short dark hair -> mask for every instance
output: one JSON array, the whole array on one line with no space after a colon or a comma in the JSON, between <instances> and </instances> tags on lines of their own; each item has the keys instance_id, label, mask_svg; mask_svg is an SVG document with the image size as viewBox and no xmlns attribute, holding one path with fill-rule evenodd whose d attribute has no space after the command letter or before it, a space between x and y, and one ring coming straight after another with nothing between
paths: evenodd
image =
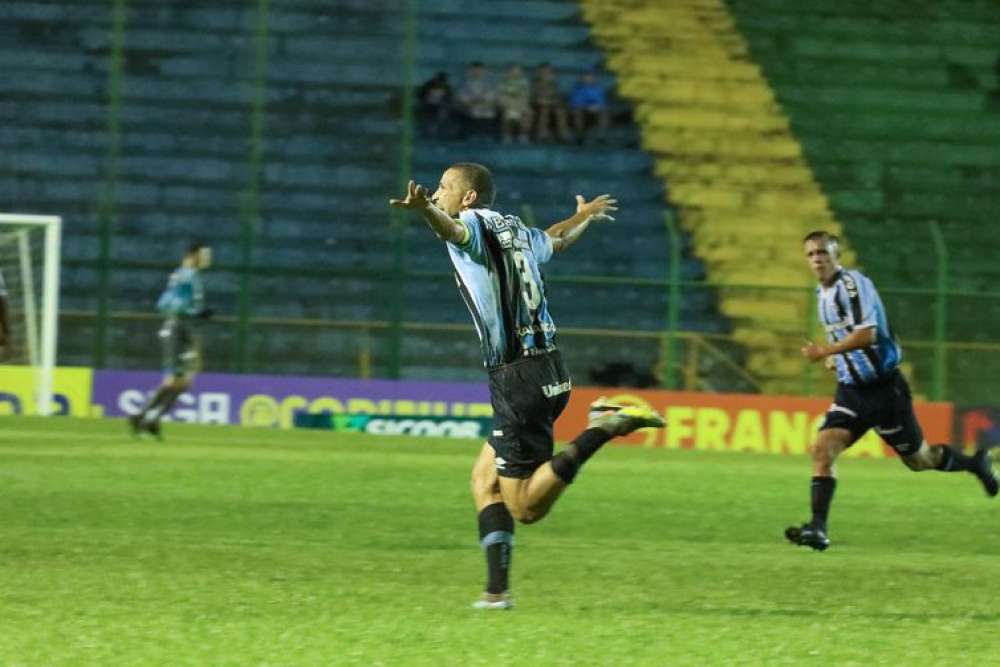
<instances>
[{"instance_id":1,"label":"short dark hair","mask_svg":"<svg viewBox=\"0 0 1000 667\"><path fill-rule=\"evenodd\" d=\"M493 177L489 169L479 163L465 162L452 164L449 168L460 172L468 187L477 192L477 202L485 206L493 206L496 194L496 190Z\"/></svg>"},{"instance_id":2,"label":"short dark hair","mask_svg":"<svg viewBox=\"0 0 1000 667\"><path fill-rule=\"evenodd\" d=\"M823 230L816 230L807 234L803 240L803 244L809 241L817 241L823 243L831 253L835 260L840 258L839 238L835 235Z\"/></svg>"},{"instance_id":3,"label":"short dark hair","mask_svg":"<svg viewBox=\"0 0 1000 667\"><path fill-rule=\"evenodd\" d=\"M192 241L188 246L186 250L185 255L190 255L195 254L199 252L206 247L202 242L198 241Z\"/></svg>"},{"instance_id":4,"label":"short dark hair","mask_svg":"<svg viewBox=\"0 0 1000 667\"><path fill-rule=\"evenodd\" d=\"M821 241L827 243L831 242L835 243L839 243L838 237L823 230L816 230L811 232L804 237L802 242L803 244L809 241Z\"/></svg>"}]
</instances>

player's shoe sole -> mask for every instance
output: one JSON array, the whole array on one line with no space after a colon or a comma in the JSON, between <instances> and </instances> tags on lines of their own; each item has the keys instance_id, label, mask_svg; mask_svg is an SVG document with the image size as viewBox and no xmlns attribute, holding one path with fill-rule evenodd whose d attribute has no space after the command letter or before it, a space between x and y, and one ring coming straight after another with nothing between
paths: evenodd
<instances>
[{"instance_id":1,"label":"player's shoe sole","mask_svg":"<svg viewBox=\"0 0 1000 667\"><path fill-rule=\"evenodd\" d=\"M974 459L976 466L974 473L982 484L987 494L991 497L996 497L1000 488L1000 484L995 467L987 449L981 449L975 454Z\"/></svg>"},{"instance_id":2,"label":"player's shoe sole","mask_svg":"<svg viewBox=\"0 0 1000 667\"><path fill-rule=\"evenodd\" d=\"M621 406L608 403L603 397L591 404L588 416L588 427L605 429L615 436L626 435L641 428L663 428L666 424L665 420L657 413L651 409L637 406Z\"/></svg>"},{"instance_id":3,"label":"player's shoe sole","mask_svg":"<svg viewBox=\"0 0 1000 667\"><path fill-rule=\"evenodd\" d=\"M785 537L793 544L800 546L807 546L817 551L825 551L830 545L830 541L825 532L812 527L808 524L804 524L800 526L791 526L785 529Z\"/></svg>"}]
</instances>

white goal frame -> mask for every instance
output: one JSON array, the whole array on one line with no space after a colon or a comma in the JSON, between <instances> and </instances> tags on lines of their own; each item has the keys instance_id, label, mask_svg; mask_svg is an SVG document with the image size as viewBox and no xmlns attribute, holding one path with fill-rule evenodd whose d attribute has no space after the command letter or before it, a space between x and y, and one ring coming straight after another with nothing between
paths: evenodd
<instances>
[{"instance_id":1,"label":"white goal frame","mask_svg":"<svg viewBox=\"0 0 1000 667\"><path fill-rule=\"evenodd\" d=\"M25 294L27 348L31 365L37 369L35 404L37 414L47 416L51 414L53 403L53 378L56 365L56 354L58 335L58 311L62 218L57 216L8 213L0 213L0 232L7 224L21 228L18 243L21 260L21 281ZM40 340L35 325L38 320L35 310L34 289L35 281L26 231L33 227L44 228L44 258L41 295L43 307L41 315L41 332Z\"/></svg>"}]
</instances>

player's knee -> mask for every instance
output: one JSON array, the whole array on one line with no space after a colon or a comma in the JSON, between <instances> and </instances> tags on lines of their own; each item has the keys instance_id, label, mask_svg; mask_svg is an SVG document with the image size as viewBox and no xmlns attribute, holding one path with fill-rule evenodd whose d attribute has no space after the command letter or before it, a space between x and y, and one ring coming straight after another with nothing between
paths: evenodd
<instances>
[{"instance_id":1,"label":"player's knee","mask_svg":"<svg viewBox=\"0 0 1000 667\"><path fill-rule=\"evenodd\" d=\"M509 508L514 519L520 523L527 525L532 524L542 519L545 514L528 508L515 507L517 508Z\"/></svg>"},{"instance_id":2,"label":"player's knee","mask_svg":"<svg viewBox=\"0 0 1000 667\"><path fill-rule=\"evenodd\" d=\"M930 446L923 444L917 451L909 455L903 455L900 457L904 465L912 471L918 472L928 470L936 469L938 466L939 458Z\"/></svg>"}]
</instances>

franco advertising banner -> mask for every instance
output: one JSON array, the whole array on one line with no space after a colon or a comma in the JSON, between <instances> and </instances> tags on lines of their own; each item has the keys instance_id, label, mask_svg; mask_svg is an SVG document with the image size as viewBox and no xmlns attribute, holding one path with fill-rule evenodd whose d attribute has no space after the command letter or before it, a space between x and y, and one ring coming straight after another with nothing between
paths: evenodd
<instances>
[{"instance_id":1,"label":"franco advertising banner","mask_svg":"<svg viewBox=\"0 0 1000 667\"><path fill-rule=\"evenodd\" d=\"M90 368L61 367L53 370L53 400L55 404L54 415L87 416L91 415L91 388L92 372ZM0 365L0 415L37 415L34 394L36 368L28 366Z\"/></svg>"},{"instance_id":2,"label":"franco advertising banner","mask_svg":"<svg viewBox=\"0 0 1000 667\"><path fill-rule=\"evenodd\" d=\"M416 418L462 418L462 423L492 416L487 386L476 383L455 383L222 374L205 373L197 376L191 390L181 396L168 417L173 420L198 423L290 428L305 414L361 414L413 418L367 423L339 421L331 426L347 430L381 431L400 434L415 431L420 434L437 432L426 425L436 420ZM97 370L93 374L93 401L109 416L121 416L138 411L148 393L158 386L163 376L155 372ZM456 429L446 424L437 429L448 433ZM471 433L470 427L462 425L458 432Z\"/></svg>"},{"instance_id":3,"label":"franco advertising banner","mask_svg":"<svg viewBox=\"0 0 1000 667\"><path fill-rule=\"evenodd\" d=\"M638 431L624 441L632 444L658 447L726 451L746 451L777 454L805 454L831 401L820 398L741 395L635 390L576 388L573 392L569 406L557 424L556 433L557 440L568 440L585 428L588 404L600 395L605 395L613 402L651 407L664 416L668 422L667 429ZM951 438L953 409L950 403L916 403L915 410L928 442L948 442ZM883 457L895 454L873 431L869 431L846 455Z\"/></svg>"}]
</instances>

